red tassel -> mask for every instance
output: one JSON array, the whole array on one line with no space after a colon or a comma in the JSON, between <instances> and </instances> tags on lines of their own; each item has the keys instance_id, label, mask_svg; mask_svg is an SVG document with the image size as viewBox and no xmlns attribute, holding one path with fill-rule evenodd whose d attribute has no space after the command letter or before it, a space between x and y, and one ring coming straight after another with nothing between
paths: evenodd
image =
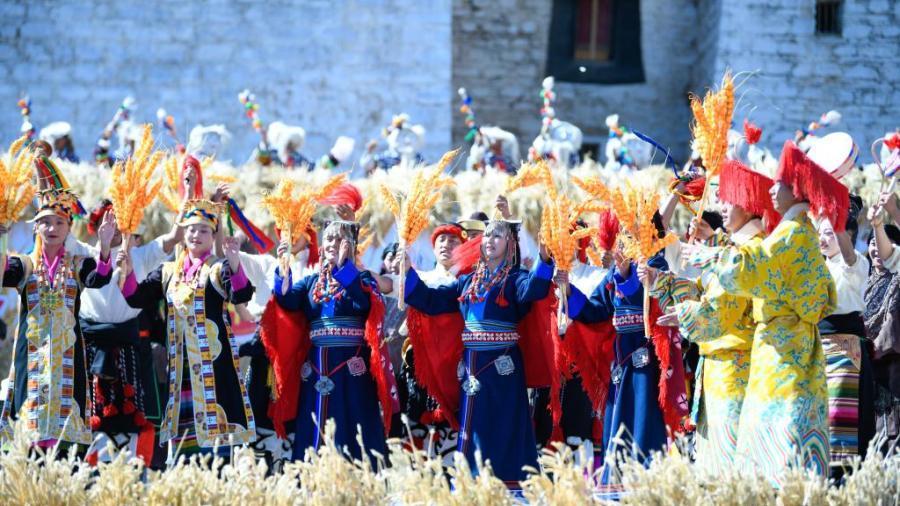
<instances>
[{"instance_id":1,"label":"red tassel","mask_svg":"<svg viewBox=\"0 0 900 506\"><path fill-rule=\"evenodd\" d=\"M598 238L601 248L607 251L613 250L620 230L620 224L617 218L613 212L608 210L600 214L599 233Z\"/></svg>"},{"instance_id":2,"label":"red tassel","mask_svg":"<svg viewBox=\"0 0 900 506\"><path fill-rule=\"evenodd\" d=\"M331 206L349 204L355 213L360 210L363 202L363 198L359 190L352 183L343 183L336 188L333 192L319 201L321 205Z\"/></svg>"},{"instance_id":3,"label":"red tassel","mask_svg":"<svg viewBox=\"0 0 900 506\"><path fill-rule=\"evenodd\" d=\"M499 293L495 301L498 306L504 308L510 306L505 296L504 290L505 286L499 286Z\"/></svg>"},{"instance_id":4,"label":"red tassel","mask_svg":"<svg viewBox=\"0 0 900 506\"><path fill-rule=\"evenodd\" d=\"M101 420L99 416L93 415L90 419L90 425L92 430L96 431L100 429L101 425Z\"/></svg>"},{"instance_id":5,"label":"red tassel","mask_svg":"<svg viewBox=\"0 0 900 506\"><path fill-rule=\"evenodd\" d=\"M130 384L124 384L123 388L123 392L124 396L129 397L134 397L136 393L135 388Z\"/></svg>"},{"instance_id":6,"label":"red tassel","mask_svg":"<svg viewBox=\"0 0 900 506\"><path fill-rule=\"evenodd\" d=\"M719 200L738 206L752 214L764 218L769 232L780 222L780 217L774 208L769 192L774 182L769 178L751 169L739 161L728 159L723 165L720 174L718 196Z\"/></svg>"},{"instance_id":7,"label":"red tassel","mask_svg":"<svg viewBox=\"0 0 900 506\"><path fill-rule=\"evenodd\" d=\"M129 415L133 414L135 412L136 408L135 404L132 402L127 400L123 403L122 408L122 410L124 414Z\"/></svg>"},{"instance_id":8,"label":"red tassel","mask_svg":"<svg viewBox=\"0 0 900 506\"><path fill-rule=\"evenodd\" d=\"M115 405L110 404L103 407L103 416L108 418L111 417L115 416L119 413L118 410Z\"/></svg>"},{"instance_id":9,"label":"red tassel","mask_svg":"<svg viewBox=\"0 0 900 506\"><path fill-rule=\"evenodd\" d=\"M146 424L143 427L138 436L136 451L137 456L143 460L145 466L149 466L152 460L155 438L155 429L152 424Z\"/></svg>"},{"instance_id":10,"label":"red tassel","mask_svg":"<svg viewBox=\"0 0 900 506\"><path fill-rule=\"evenodd\" d=\"M744 134L746 140L748 144L753 145L758 143L761 137L762 132L761 128L745 119L743 124Z\"/></svg>"},{"instance_id":11,"label":"red tassel","mask_svg":"<svg viewBox=\"0 0 900 506\"><path fill-rule=\"evenodd\" d=\"M814 216L828 218L836 232L844 232L846 225L849 206L849 189L807 157L791 140L785 142L775 180L790 185L796 198L808 202Z\"/></svg>"},{"instance_id":12,"label":"red tassel","mask_svg":"<svg viewBox=\"0 0 900 506\"><path fill-rule=\"evenodd\" d=\"M393 413L399 411L399 399L396 394L397 390L395 377L392 373L390 359L387 353L387 347L383 342L383 324L385 312L385 307L381 296L373 291L372 287L367 284L362 283L363 290L369 295L370 309L365 324L364 337L371 350L370 355L371 373L376 384L378 398L381 404L384 429L386 436L390 429Z\"/></svg>"},{"instance_id":13,"label":"red tassel","mask_svg":"<svg viewBox=\"0 0 900 506\"><path fill-rule=\"evenodd\" d=\"M140 427L144 427L149 423L145 416L143 412L137 411L134 415L133 420L136 426Z\"/></svg>"}]
</instances>

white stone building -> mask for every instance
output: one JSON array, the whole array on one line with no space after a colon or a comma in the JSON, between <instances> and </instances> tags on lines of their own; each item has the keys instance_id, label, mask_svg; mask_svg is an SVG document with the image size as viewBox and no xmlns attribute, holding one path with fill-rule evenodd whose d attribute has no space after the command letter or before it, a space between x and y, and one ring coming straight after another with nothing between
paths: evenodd
<instances>
[{"instance_id":1,"label":"white stone building","mask_svg":"<svg viewBox=\"0 0 900 506\"><path fill-rule=\"evenodd\" d=\"M465 130L455 90L464 85L472 96L479 122L508 127L526 147L540 128L540 80L548 73L557 74L557 117L582 126L588 147L602 146L607 136L604 116L619 112L623 123L640 129L672 147L677 158L686 156L689 137L687 95L717 83L725 69L754 73L741 88L737 120L749 117L764 128L763 144L777 151L782 141L828 109L841 111L844 125L862 146L900 123L900 72L895 60L900 41L900 2L893 0L319 0L286 1L210 0L205 2L112 0L5 0L0 7L0 134L6 143L17 134L20 124L15 102L25 92L32 98L33 120L38 127L60 119L73 123L76 150L88 159L97 136L126 94L136 96L139 106L135 119L154 122L158 106L174 115L182 137L196 123L224 123L235 136L225 158L243 162L258 138L242 113L236 94L249 87L260 101L262 119L300 125L307 130L306 156L319 157L339 134L357 138L357 156L366 140L377 137L394 113L404 111L428 129L425 155L433 160L445 149L462 143Z\"/></svg>"}]
</instances>

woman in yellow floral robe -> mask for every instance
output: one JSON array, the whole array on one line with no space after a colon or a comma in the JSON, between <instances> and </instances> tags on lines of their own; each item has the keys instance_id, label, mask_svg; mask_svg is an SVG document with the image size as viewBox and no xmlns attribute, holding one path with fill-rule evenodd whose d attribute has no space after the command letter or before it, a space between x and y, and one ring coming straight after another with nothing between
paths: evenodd
<instances>
[{"instance_id":1,"label":"woman in yellow floral robe","mask_svg":"<svg viewBox=\"0 0 900 506\"><path fill-rule=\"evenodd\" d=\"M738 437L737 462L740 468L761 473L778 485L786 467L801 465L821 475L827 474L829 457L827 402L824 354L817 323L834 309L836 302L835 286L818 249L818 238L807 214L809 206L803 202L791 206L771 235L761 242L748 243L741 247L703 250L694 246L688 257L693 265L711 268L724 292L753 299L753 316L756 326L751 352L751 362L746 395L742 409Z\"/></svg>"}]
</instances>

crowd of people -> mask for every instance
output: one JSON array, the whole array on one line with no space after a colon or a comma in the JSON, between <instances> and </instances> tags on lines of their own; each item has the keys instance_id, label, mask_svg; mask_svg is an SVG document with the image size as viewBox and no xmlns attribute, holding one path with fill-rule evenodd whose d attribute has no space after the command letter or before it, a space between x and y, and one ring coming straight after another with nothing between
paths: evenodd
<instances>
[{"instance_id":1,"label":"crowd of people","mask_svg":"<svg viewBox=\"0 0 900 506\"><path fill-rule=\"evenodd\" d=\"M855 164L803 146L807 132L785 143L773 178L735 154L723 164L709 210L698 212L695 203L706 198L702 159L677 176L653 220L660 238L671 232L672 211L681 204L696 215L680 239L642 260L624 246L630 218L608 210L578 222L593 233L581 241L570 268L563 270L540 236L534 256L523 255L522 241L532 241L501 193L493 208L434 227L429 233L435 265L413 265L406 247L384 244L380 269L367 270L359 260L361 198L323 203L321 228L297 237L279 236L274 254L249 248L246 236L226 231L227 184L204 195L200 161L190 152L181 167L183 207L162 237L123 236L117 229L112 201L103 200L86 213L73 191L36 169L40 192L29 220L0 230L0 235L33 232L31 252L8 254L2 284L19 291L19 324L0 422L7 432L14 422L35 434L36 447L74 446L92 463L111 458L110 450L128 450L156 469L196 453L228 457L232 446L251 445L273 470L321 446L325 420L335 420L335 443L353 458L378 460L389 437L399 437L449 464L459 451L476 470L479 457L488 460L495 475L514 488L538 462L539 450L558 442L578 448L599 472L602 486L618 486L617 466L626 458L646 463L681 440L698 466L714 474L736 469L761 474L777 486L788 468L799 466L837 482L866 451L894 452L900 433L900 207L892 185L867 207L840 180ZM416 133L400 115L386 134L398 152L363 159L367 172L408 162ZM480 146L473 167L515 171L499 137ZM613 163L631 165L638 150L625 148L629 133L612 120ZM69 157L71 144L33 141L37 165ZM533 150L529 157L565 168L574 153ZM92 239L82 243L69 232L77 215L87 220ZM270 164L307 159L278 149L266 152ZM871 239L856 237L863 212L873 227ZM346 140L339 156L325 155L332 169L346 156ZM886 141L895 160L900 147L896 135ZM551 116L543 141L550 147L555 120Z\"/></svg>"}]
</instances>

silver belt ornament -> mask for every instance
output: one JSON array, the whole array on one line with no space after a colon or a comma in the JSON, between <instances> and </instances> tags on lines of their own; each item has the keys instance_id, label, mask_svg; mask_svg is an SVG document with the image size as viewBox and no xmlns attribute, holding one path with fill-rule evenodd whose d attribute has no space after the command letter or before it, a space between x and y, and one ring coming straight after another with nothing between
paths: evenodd
<instances>
[{"instance_id":1,"label":"silver belt ornament","mask_svg":"<svg viewBox=\"0 0 900 506\"><path fill-rule=\"evenodd\" d=\"M301 377L303 381L305 381L311 376L312 372L312 368L311 364L307 361L308 362L304 362L301 368Z\"/></svg>"},{"instance_id":2,"label":"silver belt ornament","mask_svg":"<svg viewBox=\"0 0 900 506\"><path fill-rule=\"evenodd\" d=\"M327 396L334 390L335 384L329 377L325 376L321 376L316 382L314 386L317 392L322 396Z\"/></svg>"},{"instance_id":3,"label":"silver belt ornament","mask_svg":"<svg viewBox=\"0 0 900 506\"><path fill-rule=\"evenodd\" d=\"M512 358L508 355L504 354L495 359L494 364L497 370L498 374L504 376L512 374L515 370L515 366Z\"/></svg>"},{"instance_id":4,"label":"silver belt ornament","mask_svg":"<svg viewBox=\"0 0 900 506\"><path fill-rule=\"evenodd\" d=\"M473 396L479 392L481 388L481 384L479 380L472 375L469 375L466 380L462 384L462 388L467 396Z\"/></svg>"},{"instance_id":5,"label":"silver belt ornament","mask_svg":"<svg viewBox=\"0 0 900 506\"><path fill-rule=\"evenodd\" d=\"M352 376L360 376L366 373L366 365L364 359L358 356L355 356L347 361L347 365L349 372Z\"/></svg>"},{"instance_id":6,"label":"silver belt ornament","mask_svg":"<svg viewBox=\"0 0 900 506\"><path fill-rule=\"evenodd\" d=\"M649 350L645 345L635 350L630 356L633 368L642 368L648 365L650 362ZM624 368L622 364L615 364L611 373L611 381L615 384L619 384L621 381L624 374Z\"/></svg>"}]
</instances>

